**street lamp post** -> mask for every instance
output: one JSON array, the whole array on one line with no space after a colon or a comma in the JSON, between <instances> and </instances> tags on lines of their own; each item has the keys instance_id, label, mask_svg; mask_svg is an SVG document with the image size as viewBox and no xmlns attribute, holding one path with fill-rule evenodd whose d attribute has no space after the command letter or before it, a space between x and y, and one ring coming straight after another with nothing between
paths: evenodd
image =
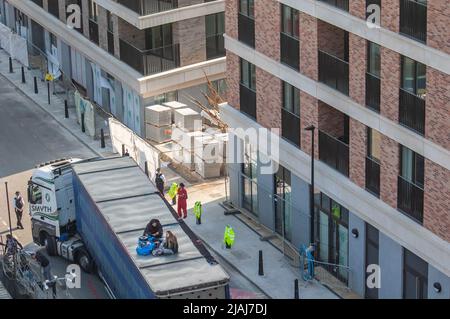
<instances>
[{"instance_id":1,"label":"street lamp post","mask_svg":"<svg viewBox=\"0 0 450 319\"><path fill-rule=\"evenodd\" d=\"M314 218L314 163L315 141L315 128L314 124L309 126L304 129L311 132L311 174L310 195L310 238L311 244L315 243L315 233L314 229L315 225Z\"/></svg>"}]
</instances>

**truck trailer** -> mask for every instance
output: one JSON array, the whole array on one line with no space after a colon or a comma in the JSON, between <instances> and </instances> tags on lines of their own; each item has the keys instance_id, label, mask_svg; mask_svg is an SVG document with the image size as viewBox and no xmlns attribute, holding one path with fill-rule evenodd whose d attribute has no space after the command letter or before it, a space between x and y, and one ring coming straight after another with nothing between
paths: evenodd
<instances>
[{"instance_id":1,"label":"truck trailer","mask_svg":"<svg viewBox=\"0 0 450 319\"><path fill-rule=\"evenodd\" d=\"M115 157L104 159L62 161L44 166L36 170L29 184L30 209L32 216L33 238L36 243L46 246L49 253L59 255L79 263L85 271L97 271L107 287L112 297L123 299L164 298L229 298L229 276L215 260L195 235L183 221L178 219L176 212L134 161L128 157ZM136 252L139 237L143 234L146 224L153 218L159 219L165 231L171 230L178 239L179 249L177 254L166 256L140 256ZM49 208L38 208L36 202L49 203ZM42 179L43 172L53 172L45 178ZM48 187L51 182L59 188ZM46 189L42 185L46 178ZM69 174L71 183L67 183Z\"/></svg>"}]
</instances>

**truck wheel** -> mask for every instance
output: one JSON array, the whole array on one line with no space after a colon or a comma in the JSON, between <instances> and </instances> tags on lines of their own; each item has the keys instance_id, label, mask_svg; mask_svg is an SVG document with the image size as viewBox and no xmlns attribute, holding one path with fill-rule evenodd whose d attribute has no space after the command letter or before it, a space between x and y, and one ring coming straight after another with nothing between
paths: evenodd
<instances>
[{"instance_id":1,"label":"truck wheel","mask_svg":"<svg viewBox=\"0 0 450 319\"><path fill-rule=\"evenodd\" d=\"M56 238L52 236L47 235L45 238L45 245L47 252L49 256L56 256L57 254L57 249Z\"/></svg>"},{"instance_id":2,"label":"truck wheel","mask_svg":"<svg viewBox=\"0 0 450 319\"><path fill-rule=\"evenodd\" d=\"M88 273L92 273L94 269L94 263L88 252L83 248L81 248L77 253L76 261L79 266L86 272Z\"/></svg>"}]
</instances>

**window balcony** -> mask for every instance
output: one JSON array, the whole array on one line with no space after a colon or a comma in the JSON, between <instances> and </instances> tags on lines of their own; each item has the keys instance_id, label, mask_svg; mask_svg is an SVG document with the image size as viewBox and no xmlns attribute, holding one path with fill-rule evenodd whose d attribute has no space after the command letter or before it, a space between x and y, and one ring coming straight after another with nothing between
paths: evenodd
<instances>
[{"instance_id":1,"label":"window balcony","mask_svg":"<svg viewBox=\"0 0 450 319\"><path fill-rule=\"evenodd\" d=\"M247 87L241 83L240 86L240 110L254 119L256 119L256 92L251 89Z\"/></svg>"},{"instance_id":2,"label":"window balcony","mask_svg":"<svg viewBox=\"0 0 450 319\"><path fill-rule=\"evenodd\" d=\"M335 89L348 96L349 94L349 63L323 51L319 50L319 81Z\"/></svg>"},{"instance_id":3,"label":"window balcony","mask_svg":"<svg viewBox=\"0 0 450 319\"><path fill-rule=\"evenodd\" d=\"M399 122L414 131L419 134L424 135L425 129L425 100L414 94L413 94L406 90L400 88L399 116Z\"/></svg>"},{"instance_id":4,"label":"window balcony","mask_svg":"<svg viewBox=\"0 0 450 319\"><path fill-rule=\"evenodd\" d=\"M318 1L324 2L330 5L338 8L348 12L349 10L349 0L320 0Z\"/></svg>"},{"instance_id":5,"label":"window balcony","mask_svg":"<svg viewBox=\"0 0 450 319\"><path fill-rule=\"evenodd\" d=\"M378 162L367 156L366 159L366 189L371 193L378 197L379 197L380 193L380 165Z\"/></svg>"},{"instance_id":6,"label":"window balcony","mask_svg":"<svg viewBox=\"0 0 450 319\"><path fill-rule=\"evenodd\" d=\"M143 75L149 75L166 71L176 68L180 66L180 57L179 44L173 44L168 46L147 50L142 50L135 47L124 40L120 39L120 59L139 72Z\"/></svg>"},{"instance_id":7,"label":"window balcony","mask_svg":"<svg viewBox=\"0 0 450 319\"><path fill-rule=\"evenodd\" d=\"M244 15L240 13L238 15L238 39L245 44L253 48L255 47L255 21L247 16Z\"/></svg>"},{"instance_id":8,"label":"window balcony","mask_svg":"<svg viewBox=\"0 0 450 319\"><path fill-rule=\"evenodd\" d=\"M144 16L160 12L178 8L178 0L118 0L118 3L137 13L142 16Z\"/></svg>"},{"instance_id":9,"label":"window balcony","mask_svg":"<svg viewBox=\"0 0 450 319\"><path fill-rule=\"evenodd\" d=\"M412 38L421 42L426 43L427 33L427 6L423 4L417 2L413 0L400 0L400 33Z\"/></svg>"},{"instance_id":10,"label":"window balcony","mask_svg":"<svg viewBox=\"0 0 450 319\"><path fill-rule=\"evenodd\" d=\"M280 58L281 62L299 71L299 40L291 36L284 33L280 33L280 44L281 50L280 54L281 56Z\"/></svg>"},{"instance_id":11,"label":"window balcony","mask_svg":"<svg viewBox=\"0 0 450 319\"><path fill-rule=\"evenodd\" d=\"M380 102L381 92L380 88L381 84L380 78L377 77L369 73L366 73L366 106L375 111L378 113L380 112Z\"/></svg>"},{"instance_id":12,"label":"window balcony","mask_svg":"<svg viewBox=\"0 0 450 319\"><path fill-rule=\"evenodd\" d=\"M423 223L423 212L424 192L423 188L416 185L399 176L398 179L398 209L419 223Z\"/></svg>"},{"instance_id":13,"label":"window balcony","mask_svg":"<svg viewBox=\"0 0 450 319\"><path fill-rule=\"evenodd\" d=\"M349 175L349 145L334 137L324 132L319 130L319 160L323 162L329 166L335 169L339 172L348 177Z\"/></svg>"}]
</instances>

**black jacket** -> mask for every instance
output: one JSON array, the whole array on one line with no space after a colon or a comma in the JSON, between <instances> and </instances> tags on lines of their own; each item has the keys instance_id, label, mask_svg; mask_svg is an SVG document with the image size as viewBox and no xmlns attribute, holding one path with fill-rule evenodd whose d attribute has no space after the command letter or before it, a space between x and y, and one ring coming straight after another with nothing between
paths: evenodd
<instances>
[{"instance_id":1,"label":"black jacket","mask_svg":"<svg viewBox=\"0 0 450 319\"><path fill-rule=\"evenodd\" d=\"M163 228L159 220L156 219L152 219L147 225L144 231L144 236L150 235L157 238L161 238L163 235ZM156 223L156 227L155 227L151 224ZM154 234L159 233L156 235Z\"/></svg>"},{"instance_id":2,"label":"black jacket","mask_svg":"<svg viewBox=\"0 0 450 319\"><path fill-rule=\"evenodd\" d=\"M40 251L36 252L36 260L41 266L42 267L47 267L49 264L50 263L47 257Z\"/></svg>"}]
</instances>

